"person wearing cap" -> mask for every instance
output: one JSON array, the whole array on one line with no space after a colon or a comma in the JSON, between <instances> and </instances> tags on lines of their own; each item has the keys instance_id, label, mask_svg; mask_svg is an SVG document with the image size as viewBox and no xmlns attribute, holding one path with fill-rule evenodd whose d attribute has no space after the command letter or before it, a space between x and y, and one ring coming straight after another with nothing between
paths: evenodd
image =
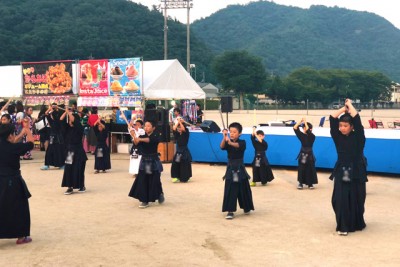
<instances>
[{"instance_id":1,"label":"person wearing cap","mask_svg":"<svg viewBox=\"0 0 400 267\"><path fill-rule=\"evenodd\" d=\"M313 145L315 141L315 136L312 132L313 125L305 120L307 119L303 118L296 123L293 127L295 133L297 137L301 143L301 148L297 158L298 160L298 184L297 189L303 189L303 184L307 185L309 189L314 189L314 184L318 184L317 171L316 173L315 163L316 159L313 152ZM302 126L303 132L298 128Z\"/></svg>"},{"instance_id":2,"label":"person wearing cap","mask_svg":"<svg viewBox=\"0 0 400 267\"><path fill-rule=\"evenodd\" d=\"M32 241L30 234L30 213L28 200L31 196L26 184L21 175L20 168L20 157L30 150L34 148L34 138L26 123L24 123L21 132L26 135L26 143L15 143L15 127L11 124L1 124L0 127L0 211L0 239L6 239L17 238L16 244L20 245L28 243Z\"/></svg>"}]
</instances>

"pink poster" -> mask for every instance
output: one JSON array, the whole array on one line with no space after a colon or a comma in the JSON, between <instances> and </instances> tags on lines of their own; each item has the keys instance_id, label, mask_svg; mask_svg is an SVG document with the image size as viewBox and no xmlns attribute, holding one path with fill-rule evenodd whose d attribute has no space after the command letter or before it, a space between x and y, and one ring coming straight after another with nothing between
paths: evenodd
<instances>
[{"instance_id":1,"label":"pink poster","mask_svg":"<svg viewBox=\"0 0 400 267\"><path fill-rule=\"evenodd\" d=\"M104 59L99 60L81 60L79 63L79 96L109 96L108 83L108 60Z\"/></svg>"}]
</instances>

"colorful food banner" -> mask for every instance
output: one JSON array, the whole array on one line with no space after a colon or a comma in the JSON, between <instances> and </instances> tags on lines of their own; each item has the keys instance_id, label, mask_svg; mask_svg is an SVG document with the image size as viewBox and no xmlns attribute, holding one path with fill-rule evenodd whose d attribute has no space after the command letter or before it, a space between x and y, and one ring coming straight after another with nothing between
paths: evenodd
<instances>
[{"instance_id":1,"label":"colorful food banner","mask_svg":"<svg viewBox=\"0 0 400 267\"><path fill-rule=\"evenodd\" d=\"M101 60L81 60L79 63L79 96L109 96L108 87L108 60L103 59Z\"/></svg>"},{"instance_id":2,"label":"colorful food banner","mask_svg":"<svg viewBox=\"0 0 400 267\"><path fill-rule=\"evenodd\" d=\"M68 105L70 99L70 95L61 95L57 96L53 95L54 96L49 95L51 96L25 96L23 99L23 105L26 106L33 106L44 105L48 106L49 104L56 103L59 105L63 104Z\"/></svg>"},{"instance_id":3,"label":"colorful food banner","mask_svg":"<svg viewBox=\"0 0 400 267\"><path fill-rule=\"evenodd\" d=\"M73 94L72 87L73 87L72 72L72 65L73 61L69 60L65 61L59 61L37 62L27 62L21 63L23 80L22 84L23 88L23 95L26 96L49 95L56 95Z\"/></svg>"},{"instance_id":4,"label":"colorful food banner","mask_svg":"<svg viewBox=\"0 0 400 267\"><path fill-rule=\"evenodd\" d=\"M141 95L141 75L142 72L141 67L141 62L140 58L121 58L119 59L110 59L110 95L112 96L116 95L121 96L137 96Z\"/></svg>"}]
</instances>

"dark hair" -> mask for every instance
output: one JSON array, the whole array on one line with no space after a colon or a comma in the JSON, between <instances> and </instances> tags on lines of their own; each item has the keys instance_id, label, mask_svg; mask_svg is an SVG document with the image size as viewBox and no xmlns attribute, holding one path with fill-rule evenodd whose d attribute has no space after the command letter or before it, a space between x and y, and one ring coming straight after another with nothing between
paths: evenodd
<instances>
[{"instance_id":1,"label":"dark hair","mask_svg":"<svg viewBox=\"0 0 400 267\"><path fill-rule=\"evenodd\" d=\"M10 122L11 118L10 114L4 114L1 116L1 118L6 117Z\"/></svg>"},{"instance_id":2,"label":"dark hair","mask_svg":"<svg viewBox=\"0 0 400 267\"><path fill-rule=\"evenodd\" d=\"M173 112L178 112L180 114L181 111L180 108L175 108L174 107Z\"/></svg>"},{"instance_id":3,"label":"dark hair","mask_svg":"<svg viewBox=\"0 0 400 267\"><path fill-rule=\"evenodd\" d=\"M1 124L0 127L0 139L5 140L10 136L10 134L14 133L15 129L15 126L11 124Z\"/></svg>"},{"instance_id":4,"label":"dark hair","mask_svg":"<svg viewBox=\"0 0 400 267\"><path fill-rule=\"evenodd\" d=\"M237 122L234 122L230 124L228 128L236 128L240 134L241 132L242 134L242 130L243 128L241 124Z\"/></svg>"},{"instance_id":5,"label":"dark hair","mask_svg":"<svg viewBox=\"0 0 400 267\"><path fill-rule=\"evenodd\" d=\"M82 112L85 116L88 112L88 109L87 108L83 108L82 111Z\"/></svg>"},{"instance_id":6,"label":"dark hair","mask_svg":"<svg viewBox=\"0 0 400 267\"><path fill-rule=\"evenodd\" d=\"M349 125L353 125L353 119L350 114L346 113L344 114L339 118L339 122L345 122L351 124Z\"/></svg>"},{"instance_id":7,"label":"dark hair","mask_svg":"<svg viewBox=\"0 0 400 267\"><path fill-rule=\"evenodd\" d=\"M136 122L138 122L143 126L144 123L141 119L137 119Z\"/></svg>"},{"instance_id":8,"label":"dark hair","mask_svg":"<svg viewBox=\"0 0 400 267\"><path fill-rule=\"evenodd\" d=\"M17 113L20 112L24 112L24 108L22 102L20 101L19 100L16 104Z\"/></svg>"},{"instance_id":9,"label":"dark hair","mask_svg":"<svg viewBox=\"0 0 400 267\"><path fill-rule=\"evenodd\" d=\"M257 133L255 134L260 135L264 135L264 132L261 130L259 130L255 132Z\"/></svg>"},{"instance_id":10,"label":"dark hair","mask_svg":"<svg viewBox=\"0 0 400 267\"><path fill-rule=\"evenodd\" d=\"M8 114L10 114L10 115L15 113L16 108L15 105L12 104L7 107Z\"/></svg>"},{"instance_id":11,"label":"dark hair","mask_svg":"<svg viewBox=\"0 0 400 267\"><path fill-rule=\"evenodd\" d=\"M312 130L313 126L311 123L307 122L307 125L310 130L311 128Z\"/></svg>"},{"instance_id":12,"label":"dark hair","mask_svg":"<svg viewBox=\"0 0 400 267\"><path fill-rule=\"evenodd\" d=\"M148 122L152 125L153 129L154 127L155 129L156 125L155 121L149 120L145 121Z\"/></svg>"},{"instance_id":13,"label":"dark hair","mask_svg":"<svg viewBox=\"0 0 400 267\"><path fill-rule=\"evenodd\" d=\"M93 114L97 114L98 112L98 108L96 107L92 107L91 112Z\"/></svg>"},{"instance_id":14,"label":"dark hair","mask_svg":"<svg viewBox=\"0 0 400 267\"><path fill-rule=\"evenodd\" d=\"M195 104L200 108L201 110L201 105L200 104Z\"/></svg>"},{"instance_id":15,"label":"dark hair","mask_svg":"<svg viewBox=\"0 0 400 267\"><path fill-rule=\"evenodd\" d=\"M71 104L72 105L77 106L77 102L76 101L72 101Z\"/></svg>"}]
</instances>

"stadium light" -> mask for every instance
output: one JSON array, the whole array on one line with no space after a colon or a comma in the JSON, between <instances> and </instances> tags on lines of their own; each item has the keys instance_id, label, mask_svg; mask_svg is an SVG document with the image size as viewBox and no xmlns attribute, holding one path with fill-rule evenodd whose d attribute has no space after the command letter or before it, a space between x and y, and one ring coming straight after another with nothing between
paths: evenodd
<instances>
[{"instance_id":1,"label":"stadium light","mask_svg":"<svg viewBox=\"0 0 400 267\"><path fill-rule=\"evenodd\" d=\"M167 10L170 9L183 9L183 8L187 9L187 72L191 73L190 72L190 10L193 6L193 0L159 0L162 4L160 9L164 9L164 59L165 61L168 57L168 51L167 38L168 34L167 17Z\"/></svg>"}]
</instances>

